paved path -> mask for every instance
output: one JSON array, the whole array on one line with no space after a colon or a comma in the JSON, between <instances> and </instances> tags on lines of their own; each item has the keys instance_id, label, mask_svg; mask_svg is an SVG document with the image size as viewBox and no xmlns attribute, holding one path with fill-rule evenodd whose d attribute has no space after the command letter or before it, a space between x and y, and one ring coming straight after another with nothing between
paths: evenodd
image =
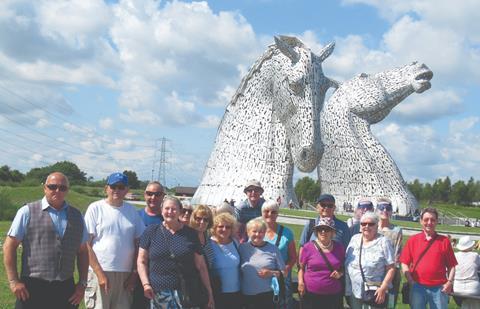
<instances>
[{"instance_id":1,"label":"paved path","mask_svg":"<svg viewBox=\"0 0 480 309\"><path fill-rule=\"evenodd\" d=\"M279 216L278 220L280 223L284 223L298 225L305 225L305 223L309 220L307 219L294 217L280 216ZM474 240L480 240L480 234L463 234L456 232L454 233L447 233L449 234L454 238L460 238L461 236L468 235ZM421 230L403 228L403 232L404 234L409 236L417 233ZM446 233L441 233L444 234Z\"/></svg>"}]
</instances>

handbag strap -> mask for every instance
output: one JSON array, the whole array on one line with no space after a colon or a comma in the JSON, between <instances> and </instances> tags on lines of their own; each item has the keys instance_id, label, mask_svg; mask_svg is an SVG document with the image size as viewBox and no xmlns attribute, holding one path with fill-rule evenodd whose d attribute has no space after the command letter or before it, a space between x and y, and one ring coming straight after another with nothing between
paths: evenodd
<instances>
[{"instance_id":1,"label":"handbag strap","mask_svg":"<svg viewBox=\"0 0 480 309\"><path fill-rule=\"evenodd\" d=\"M366 281L364 273L361 262L362 255L363 243L363 237L361 237L360 249L359 256L359 265L361 273L362 279L365 285Z\"/></svg>"},{"instance_id":2,"label":"handbag strap","mask_svg":"<svg viewBox=\"0 0 480 309\"><path fill-rule=\"evenodd\" d=\"M316 240L311 241L313 242L318 251L321 255L325 261L328 267L331 272L334 272L335 270L328 259L323 251L320 247Z\"/></svg>"},{"instance_id":3,"label":"handbag strap","mask_svg":"<svg viewBox=\"0 0 480 309\"><path fill-rule=\"evenodd\" d=\"M412 270L411 273L413 273L417 266L420 261L426 253L433 243L437 236L437 234L435 234L431 239L429 242L429 243L422 253L421 253Z\"/></svg>"},{"instance_id":4,"label":"handbag strap","mask_svg":"<svg viewBox=\"0 0 480 309\"><path fill-rule=\"evenodd\" d=\"M281 225L279 227L279 232L278 232L276 241L275 246L278 247L279 247L279 246L281 239L281 238L283 234L284 227L285 226Z\"/></svg>"}]
</instances>

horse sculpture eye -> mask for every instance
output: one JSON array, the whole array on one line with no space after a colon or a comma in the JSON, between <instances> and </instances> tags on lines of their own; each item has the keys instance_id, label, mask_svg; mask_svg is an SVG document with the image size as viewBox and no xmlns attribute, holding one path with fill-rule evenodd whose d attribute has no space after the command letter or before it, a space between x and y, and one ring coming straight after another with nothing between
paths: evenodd
<instances>
[{"instance_id":1,"label":"horse sculpture eye","mask_svg":"<svg viewBox=\"0 0 480 309\"><path fill-rule=\"evenodd\" d=\"M292 92L296 95L303 95L303 94L305 90L305 85L304 78L300 78L300 79L290 82L289 83L289 87Z\"/></svg>"}]
</instances>

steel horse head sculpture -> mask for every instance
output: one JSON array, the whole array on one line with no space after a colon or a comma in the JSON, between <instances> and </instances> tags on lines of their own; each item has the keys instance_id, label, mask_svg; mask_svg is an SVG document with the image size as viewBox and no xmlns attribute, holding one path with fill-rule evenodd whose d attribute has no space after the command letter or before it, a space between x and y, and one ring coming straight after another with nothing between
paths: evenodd
<instances>
[{"instance_id":1,"label":"steel horse head sculpture","mask_svg":"<svg viewBox=\"0 0 480 309\"><path fill-rule=\"evenodd\" d=\"M417 208L417 202L409 190L393 159L371 132L370 125L377 123L385 118L393 108L413 92L421 93L430 88L430 80L434 74L423 64L413 64L372 75L362 74L340 85L325 104L321 113L321 137L324 148L324 152L318 170L322 191L332 193L336 198L338 203L356 203L360 197L370 197L374 202L377 197L386 196L392 200L394 208L398 208L400 214L405 215Z\"/></svg>"},{"instance_id":2,"label":"steel horse head sculpture","mask_svg":"<svg viewBox=\"0 0 480 309\"><path fill-rule=\"evenodd\" d=\"M225 198L239 200L244 199L243 186L250 179L254 178L260 180L265 190L263 195L268 198L276 199L280 196L283 207L291 200L296 201L292 183L293 165L303 172L311 172L317 167L323 150L320 138L320 114L328 88L336 86L335 82L325 77L320 64L333 52L334 44L328 44L317 56L300 41L296 37L276 36L275 41L250 69L228 105L218 130L214 147L207 164L200 184L192 200L193 204L219 205Z\"/></svg>"}]
</instances>

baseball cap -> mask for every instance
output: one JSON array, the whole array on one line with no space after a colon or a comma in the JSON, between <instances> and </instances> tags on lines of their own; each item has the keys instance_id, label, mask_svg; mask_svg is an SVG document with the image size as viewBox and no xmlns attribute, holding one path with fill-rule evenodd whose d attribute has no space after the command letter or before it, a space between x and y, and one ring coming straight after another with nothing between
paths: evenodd
<instances>
[{"instance_id":1,"label":"baseball cap","mask_svg":"<svg viewBox=\"0 0 480 309\"><path fill-rule=\"evenodd\" d=\"M319 196L316 202L317 204L323 202L330 202L335 203L335 197L334 199L333 195L329 194L323 194Z\"/></svg>"},{"instance_id":2,"label":"baseball cap","mask_svg":"<svg viewBox=\"0 0 480 309\"><path fill-rule=\"evenodd\" d=\"M126 186L128 186L128 177L122 173L118 172L111 174L107 179L107 185L112 185L117 183L121 183L125 185Z\"/></svg>"},{"instance_id":3,"label":"baseball cap","mask_svg":"<svg viewBox=\"0 0 480 309\"><path fill-rule=\"evenodd\" d=\"M252 179L247 182L244 188L244 192L245 194L250 187L256 187L261 189L261 190L263 194L264 189L262 188L261 184L258 180Z\"/></svg>"}]
</instances>

